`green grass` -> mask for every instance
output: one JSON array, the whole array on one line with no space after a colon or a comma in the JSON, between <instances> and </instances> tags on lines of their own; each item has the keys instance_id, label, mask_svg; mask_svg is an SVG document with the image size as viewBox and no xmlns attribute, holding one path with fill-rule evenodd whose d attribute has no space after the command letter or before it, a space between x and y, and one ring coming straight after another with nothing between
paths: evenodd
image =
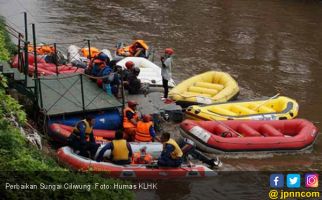
<instances>
[{"instance_id":1,"label":"green grass","mask_svg":"<svg viewBox=\"0 0 322 200\"><path fill-rule=\"evenodd\" d=\"M8 120L13 114L22 126L26 121L26 114L16 100L5 94L6 80L0 73L0 181L0 195L1 199L88 199L133 199L133 193L127 190L114 190L116 189L105 190L93 189L89 191L85 190L61 190L57 191L51 190L5 190L5 183L16 184L23 184L25 183L39 185L40 183L62 185L66 183L71 183L81 185L89 185L94 186L96 183L108 185L112 185L115 183L126 183L123 181L104 178L98 175L94 175L90 173L82 173L69 170L60 166L56 160L28 143L17 128L14 127ZM8 34L5 31L3 23L5 21L0 17L0 60L7 61L14 51L14 46L10 41Z\"/></svg>"}]
</instances>

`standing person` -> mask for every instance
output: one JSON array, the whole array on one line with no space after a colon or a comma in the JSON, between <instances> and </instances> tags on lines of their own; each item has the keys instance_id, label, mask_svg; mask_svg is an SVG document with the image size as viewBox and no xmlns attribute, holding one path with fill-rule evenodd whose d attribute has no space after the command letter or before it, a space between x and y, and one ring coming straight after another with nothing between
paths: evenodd
<instances>
[{"instance_id":1,"label":"standing person","mask_svg":"<svg viewBox=\"0 0 322 200\"><path fill-rule=\"evenodd\" d=\"M125 138L131 140L135 139L134 138L135 132L139 118L138 114L136 110L136 105L137 107L138 103L134 101L128 101L128 106L124 109L123 116L123 127L125 134Z\"/></svg>"},{"instance_id":2,"label":"standing person","mask_svg":"<svg viewBox=\"0 0 322 200\"><path fill-rule=\"evenodd\" d=\"M130 144L124 139L123 138L123 134L122 130L117 130L115 134L115 139L111 142L106 144L106 145L97 151L96 156L96 161L100 162L104 159L104 155L107 150L111 150L111 161L115 164L121 165L130 164L131 162L132 154L132 150Z\"/></svg>"},{"instance_id":3,"label":"standing person","mask_svg":"<svg viewBox=\"0 0 322 200\"><path fill-rule=\"evenodd\" d=\"M171 167L178 167L182 164L183 158L182 160L183 153L176 141L170 138L170 133L166 132L161 135L161 141L163 144L163 150L158 160L158 166Z\"/></svg>"},{"instance_id":4,"label":"standing person","mask_svg":"<svg viewBox=\"0 0 322 200\"><path fill-rule=\"evenodd\" d=\"M97 145L93 134L93 127L95 123L95 120L93 116L85 116L87 117L83 120L82 120L77 123L68 139L68 145L72 147L75 150L79 150L81 156L89 157L88 150L89 152L92 157L95 153L99 145Z\"/></svg>"},{"instance_id":5,"label":"standing person","mask_svg":"<svg viewBox=\"0 0 322 200\"><path fill-rule=\"evenodd\" d=\"M172 54L173 56L174 50L171 48L166 48L165 51L165 55L161 57L161 61L162 65L161 72L163 86L164 90L164 94L163 98L166 99L168 98L168 83L171 79L171 73L173 61Z\"/></svg>"}]
</instances>

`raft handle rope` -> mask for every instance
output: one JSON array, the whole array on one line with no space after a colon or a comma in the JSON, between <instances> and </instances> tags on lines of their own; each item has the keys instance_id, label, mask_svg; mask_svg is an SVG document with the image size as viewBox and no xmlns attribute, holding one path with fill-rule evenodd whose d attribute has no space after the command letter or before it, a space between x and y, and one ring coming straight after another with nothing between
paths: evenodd
<instances>
[{"instance_id":1,"label":"raft handle rope","mask_svg":"<svg viewBox=\"0 0 322 200\"><path fill-rule=\"evenodd\" d=\"M277 93L277 94L264 101L263 103L259 105L254 109L255 111L258 110L261 106L265 105L268 101L277 97L281 94L279 93Z\"/></svg>"}]
</instances>

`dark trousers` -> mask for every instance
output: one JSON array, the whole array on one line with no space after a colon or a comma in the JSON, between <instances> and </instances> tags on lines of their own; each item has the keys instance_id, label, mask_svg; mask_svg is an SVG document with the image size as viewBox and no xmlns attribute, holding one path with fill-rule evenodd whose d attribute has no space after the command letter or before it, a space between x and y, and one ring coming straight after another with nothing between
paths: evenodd
<instances>
[{"instance_id":1,"label":"dark trousers","mask_svg":"<svg viewBox=\"0 0 322 200\"><path fill-rule=\"evenodd\" d=\"M167 158L159 158L158 161L158 166L165 167L179 167L181 165L183 160L182 159L182 158L175 159Z\"/></svg>"},{"instance_id":2,"label":"dark trousers","mask_svg":"<svg viewBox=\"0 0 322 200\"><path fill-rule=\"evenodd\" d=\"M194 158L203 162L204 163L208 164L209 165L213 165L213 159L210 158L205 155L199 151L193 146L188 144L185 144L183 148L182 146L183 152L183 156L185 161L187 160L187 156L190 155Z\"/></svg>"},{"instance_id":3,"label":"dark trousers","mask_svg":"<svg viewBox=\"0 0 322 200\"><path fill-rule=\"evenodd\" d=\"M81 143L81 142L78 138L74 136L70 136L68 139L68 145L74 149L75 151L78 150L80 151L80 155L86 157L93 157L95 154L99 146L99 144L97 144L94 142L89 142Z\"/></svg>"},{"instance_id":4,"label":"dark trousers","mask_svg":"<svg viewBox=\"0 0 322 200\"><path fill-rule=\"evenodd\" d=\"M168 80L167 80L163 78L162 77L162 81L164 90L164 98L168 98Z\"/></svg>"}]
</instances>

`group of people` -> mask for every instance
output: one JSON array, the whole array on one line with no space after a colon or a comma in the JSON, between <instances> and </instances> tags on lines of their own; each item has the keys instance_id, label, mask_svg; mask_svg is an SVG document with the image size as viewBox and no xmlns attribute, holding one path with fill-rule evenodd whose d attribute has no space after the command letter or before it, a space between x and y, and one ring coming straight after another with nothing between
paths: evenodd
<instances>
[{"instance_id":1,"label":"group of people","mask_svg":"<svg viewBox=\"0 0 322 200\"><path fill-rule=\"evenodd\" d=\"M183 153L176 141L170 138L170 134L166 132L161 135L160 139L156 137L156 134L153 127L153 123L150 115L144 115L142 120L138 120L138 116L134 106L138 105L133 102L129 102L129 108L123 113L128 113L124 118L123 123L125 126L123 130L121 129L117 130L115 134L115 138L110 142L103 146L96 143L93 133L93 127L95 123L95 119L91 116L87 116L84 120L82 120L77 123L68 139L68 145L72 147L75 151L79 151L79 155L92 158L99 162L105 159L104 155L107 150L111 150L111 154L109 160L114 163L120 165L129 164L135 159L132 159L133 153L129 141L146 142L151 142L155 140L162 142L164 146L161 155L158 160L158 166L175 167L181 166ZM151 158L142 160L152 161ZM129 131L133 131L134 132L129 135ZM126 125L132 124L131 128ZM130 115L128 111L132 113ZM145 155L149 157L151 155Z\"/></svg>"},{"instance_id":2,"label":"group of people","mask_svg":"<svg viewBox=\"0 0 322 200\"><path fill-rule=\"evenodd\" d=\"M140 68L136 66L133 61L127 61L125 64L125 68L123 71L122 67L116 65L116 61L112 60L111 62L107 55L101 52L91 60L88 67L85 71L85 73L100 80L102 87L108 94L112 94L117 97L119 97L120 88L121 80L121 73L123 73L124 88L128 90L129 94L139 94L141 87L141 82L138 77L140 73Z\"/></svg>"},{"instance_id":3,"label":"group of people","mask_svg":"<svg viewBox=\"0 0 322 200\"><path fill-rule=\"evenodd\" d=\"M110 142L103 146L96 143L93 133L93 127L95 123L95 119L89 116L77 123L68 139L68 143L74 150L79 151L80 155L94 159L99 162L106 159L105 153L111 150L110 161L119 165L129 164L138 159L146 164L150 164L151 160L151 155L144 153L142 160L142 155L132 152L130 141L141 142L151 142L158 141L163 144L163 150L157 162L157 166L174 167L179 167L188 154L212 166L218 164L219 160L209 159L205 156L194 149L193 141L185 141L179 145L176 141L170 138L170 134L167 132L162 133L161 138L157 137L154 127L153 120L151 115L144 115L140 118L137 109L138 102L133 101L129 101L123 112L123 125L122 129L117 130L115 134L115 138ZM124 73L123 74L124 87L128 90L130 94L137 94L141 87L141 83L138 77L140 70L131 60L125 63L126 70L116 66L115 62L111 61L107 55L101 52L92 59L86 71L86 73L96 77L102 77L102 86L107 92L117 96L119 92L119 87L121 79L120 72ZM161 73L164 90L163 99L167 100L168 96L168 83L171 79L172 59L174 52L172 48L166 48L164 54L161 58L162 67L161 68ZM147 48L142 48L142 44L138 43L133 48L125 49L123 53L133 53L137 50L142 53ZM141 54L139 52L137 56Z\"/></svg>"},{"instance_id":4,"label":"group of people","mask_svg":"<svg viewBox=\"0 0 322 200\"><path fill-rule=\"evenodd\" d=\"M109 58L104 52L100 52L92 58L88 66L85 71L85 73L93 77L93 79L98 79L98 82L107 93L108 94L112 94L116 97L120 97L121 72L123 74L124 88L128 90L129 94L138 94L141 89L141 82L138 77L140 73L140 68L131 61L127 61L125 64L125 68L123 71L122 67L116 65L116 61ZM164 54L161 58L162 65L161 70L162 81L164 90L164 94L162 99L166 100L168 98L168 94L169 90L168 83L171 79L171 71L173 63L172 56L174 52L172 48L166 48ZM135 43L134 47L129 49L133 54L134 49L140 50L139 53L146 49L137 47L141 43Z\"/></svg>"}]
</instances>

